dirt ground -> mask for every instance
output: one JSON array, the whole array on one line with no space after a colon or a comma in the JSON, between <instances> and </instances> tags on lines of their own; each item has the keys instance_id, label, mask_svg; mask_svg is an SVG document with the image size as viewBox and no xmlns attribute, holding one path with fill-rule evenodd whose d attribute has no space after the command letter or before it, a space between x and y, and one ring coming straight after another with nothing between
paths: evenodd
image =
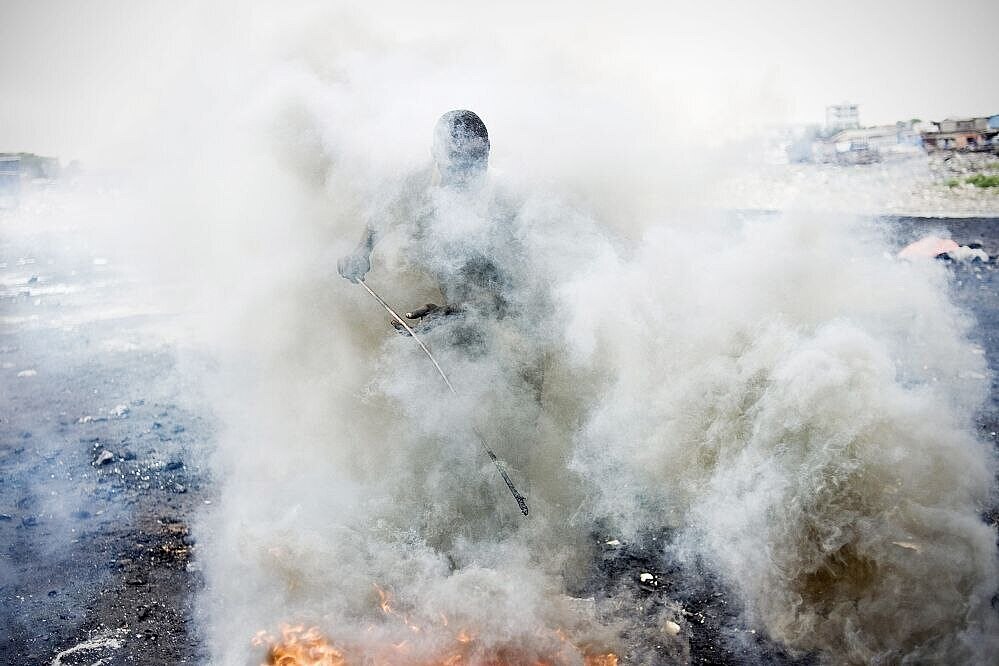
<instances>
[{"instance_id":1,"label":"dirt ground","mask_svg":"<svg viewBox=\"0 0 999 666\"><path fill-rule=\"evenodd\" d=\"M131 306L134 284L105 259L75 246L67 251L61 239L46 234L4 239L0 250L2 327L0 334L0 538L3 556L0 566L0 664L94 664L155 664L204 663L204 654L192 614L192 601L202 582L196 559L197 546L187 527L192 515L211 501L210 483L189 452L211 441L210 411L194 412L177 404L188 380L178 369L177 350L150 333L169 325L170 317L151 308Z\"/></svg>"},{"instance_id":2,"label":"dirt ground","mask_svg":"<svg viewBox=\"0 0 999 666\"><path fill-rule=\"evenodd\" d=\"M203 585L196 542L187 526L213 502L213 479L201 460L211 448L214 429L211 410L190 397L198 394L197 378L170 340L155 333L172 324L171 315L150 307L132 307L135 284L113 264L86 248L47 234L0 237L0 546L4 555L0 564L0 664L164 664L205 663L208 659L195 613L195 597ZM766 637L732 626L737 613L722 588L702 573L673 569L652 555L665 535L650 535L646 543L607 548L595 532L593 574L585 594L600 594L622 585L638 586L648 607L679 600L688 609L689 655L649 652L631 657L648 664L682 658L704 664L741 663L730 633L744 630L744 640L765 645ZM978 320L976 335L994 370L999 370L999 313L995 263L953 265L955 297L972 311ZM991 256L999 253L999 219L886 218L900 245L931 230L946 229L958 243L980 242ZM992 401L978 418L983 437L995 442L999 421L994 383ZM774 646L763 647L773 663L795 661ZM652 573L655 578L639 581L639 573Z\"/></svg>"}]
</instances>

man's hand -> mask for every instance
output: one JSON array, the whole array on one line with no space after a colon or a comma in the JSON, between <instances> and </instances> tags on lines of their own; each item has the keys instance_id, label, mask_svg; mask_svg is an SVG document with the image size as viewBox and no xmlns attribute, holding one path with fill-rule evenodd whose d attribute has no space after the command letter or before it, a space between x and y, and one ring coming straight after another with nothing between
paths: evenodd
<instances>
[{"instance_id":1,"label":"man's hand","mask_svg":"<svg viewBox=\"0 0 999 666\"><path fill-rule=\"evenodd\" d=\"M431 303L424 306L403 314L406 318L414 321L413 327L423 322L423 318L442 310L440 306ZM408 335L408 333L400 322L393 320L391 322L394 328L399 332ZM417 323L415 320L420 320Z\"/></svg>"},{"instance_id":2,"label":"man's hand","mask_svg":"<svg viewBox=\"0 0 999 666\"><path fill-rule=\"evenodd\" d=\"M407 319L414 320L412 327L432 327L437 320L441 317L457 314L461 311L460 308L452 305L441 306L431 303L411 311L404 313L404 315ZM392 320L391 324L400 332L406 334L404 327L397 321Z\"/></svg>"},{"instance_id":3,"label":"man's hand","mask_svg":"<svg viewBox=\"0 0 999 666\"><path fill-rule=\"evenodd\" d=\"M359 283L371 269L369 255L361 251L354 252L339 259L337 263L337 268L340 275L344 278L352 282Z\"/></svg>"},{"instance_id":4,"label":"man's hand","mask_svg":"<svg viewBox=\"0 0 999 666\"><path fill-rule=\"evenodd\" d=\"M412 311L405 313L406 318L416 320L424 317L441 309L438 305L431 303Z\"/></svg>"}]
</instances>

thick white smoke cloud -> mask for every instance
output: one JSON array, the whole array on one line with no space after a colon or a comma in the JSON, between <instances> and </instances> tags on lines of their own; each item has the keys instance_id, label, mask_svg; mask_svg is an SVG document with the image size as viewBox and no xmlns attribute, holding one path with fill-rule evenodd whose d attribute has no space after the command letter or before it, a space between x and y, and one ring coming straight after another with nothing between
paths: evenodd
<instances>
[{"instance_id":1,"label":"thick white smoke cloud","mask_svg":"<svg viewBox=\"0 0 999 666\"><path fill-rule=\"evenodd\" d=\"M563 290L579 317L575 347L587 363L606 367L613 380L587 423L573 466L600 486L614 473L596 505L634 531L663 520L686 528L686 547L710 559L744 595L750 609L779 640L841 660L874 661L897 659L986 661L995 648L995 617L988 605L996 587L995 532L978 518L988 501L994 470L991 456L970 429L972 417L986 390L984 360L964 342L969 321L947 301L942 267L909 265L885 257L883 244L864 223L809 214L791 214L693 237L663 228L651 230L635 259ZM611 310L618 315L595 322L585 312ZM677 251L692 240L699 251Z\"/></svg>"},{"instance_id":2,"label":"thick white smoke cloud","mask_svg":"<svg viewBox=\"0 0 999 666\"><path fill-rule=\"evenodd\" d=\"M203 528L209 581L204 604L216 661L242 664L261 656L247 636L285 621L315 624L330 637L374 652L407 639L411 656L439 655L458 626L476 632L478 654L514 647L539 656L559 649L541 628L566 628L576 644L624 652L613 611L566 593L586 571L590 534L597 524L613 526L625 539L661 526L680 528L686 552L704 557L740 595L754 621L794 649L819 651L833 660L986 658L996 631L988 600L997 587L993 532L977 518L991 491L992 461L970 426L986 390L984 360L970 351L967 319L949 303L943 269L894 262L869 223L802 213L737 223L677 210L680 188L697 193L698 158L674 168L675 156L696 154L658 124L666 109L646 103L641 85L595 77L583 87L534 50L500 67L477 48L476 35L451 31L427 41L336 12L319 12L275 30L276 57L257 77L258 94L210 146L225 153L226 173L214 174L198 219L217 240L211 255L226 291L217 333L226 362L216 403L225 426L217 455L222 502ZM444 324L425 334L459 392L452 397L415 343L390 331L386 316L364 292L333 275L334 258L350 250L367 221L400 225L379 245L369 282L402 310L440 299L425 270L486 253L518 279L504 294L521 314L478 324L476 345L454 344L457 324ZM472 107L487 120L493 140L493 189L453 201L421 180L434 120L443 110ZM525 520L476 442L476 431L497 451L532 505ZM422 207L434 212L421 250L405 232ZM419 635L379 608L378 585L421 631Z\"/></svg>"}]
</instances>

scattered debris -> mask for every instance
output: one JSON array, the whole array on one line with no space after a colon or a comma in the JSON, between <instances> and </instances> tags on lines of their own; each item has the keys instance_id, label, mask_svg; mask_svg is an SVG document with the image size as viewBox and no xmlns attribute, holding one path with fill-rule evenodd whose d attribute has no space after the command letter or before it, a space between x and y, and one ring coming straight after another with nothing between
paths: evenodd
<instances>
[{"instance_id":1,"label":"scattered debris","mask_svg":"<svg viewBox=\"0 0 999 666\"><path fill-rule=\"evenodd\" d=\"M639 585L644 589L650 591L658 590L659 582L657 577L654 573L644 572L639 574Z\"/></svg>"},{"instance_id":2,"label":"scattered debris","mask_svg":"<svg viewBox=\"0 0 999 666\"><path fill-rule=\"evenodd\" d=\"M63 666L63 659L79 652L110 649L116 650L122 648L123 642L112 633L108 633L90 638L72 647L62 651L57 654L49 666ZM98 664L104 663L107 659L101 659L94 662L94 666Z\"/></svg>"},{"instance_id":3,"label":"scattered debris","mask_svg":"<svg viewBox=\"0 0 999 666\"><path fill-rule=\"evenodd\" d=\"M930 235L913 242L903 248L897 256L903 259L930 259L934 258L965 262L977 261L990 262L990 256L983 250L981 245L977 243L972 243L966 246L960 245L953 240Z\"/></svg>"},{"instance_id":4,"label":"scattered debris","mask_svg":"<svg viewBox=\"0 0 999 666\"><path fill-rule=\"evenodd\" d=\"M109 463L113 462L115 458L114 454L109 451L105 449L101 449L97 454L93 462L95 467L99 467Z\"/></svg>"},{"instance_id":5,"label":"scattered debris","mask_svg":"<svg viewBox=\"0 0 999 666\"><path fill-rule=\"evenodd\" d=\"M898 257L907 259L926 258L933 258L946 253L959 247L955 241L930 235L913 242L906 246L898 253Z\"/></svg>"},{"instance_id":6,"label":"scattered debris","mask_svg":"<svg viewBox=\"0 0 999 666\"><path fill-rule=\"evenodd\" d=\"M980 247L970 246L961 246L946 253L949 258L956 261L963 261L967 262L976 261L988 262L990 259L989 255Z\"/></svg>"},{"instance_id":7,"label":"scattered debris","mask_svg":"<svg viewBox=\"0 0 999 666\"><path fill-rule=\"evenodd\" d=\"M136 573L130 573L125 576L124 582L128 585L133 586L141 586L146 584L145 580L140 574Z\"/></svg>"},{"instance_id":8,"label":"scattered debris","mask_svg":"<svg viewBox=\"0 0 999 666\"><path fill-rule=\"evenodd\" d=\"M913 542L903 541L896 541L891 544L899 547L917 552L918 553L922 553L922 548L920 545Z\"/></svg>"}]
</instances>

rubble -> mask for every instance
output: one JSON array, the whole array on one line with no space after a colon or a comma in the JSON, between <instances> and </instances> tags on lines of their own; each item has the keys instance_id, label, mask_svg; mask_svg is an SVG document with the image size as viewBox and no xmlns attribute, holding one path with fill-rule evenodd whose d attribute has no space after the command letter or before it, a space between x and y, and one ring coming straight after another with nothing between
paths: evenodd
<instances>
[{"instance_id":1,"label":"rubble","mask_svg":"<svg viewBox=\"0 0 999 666\"><path fill-rule=\"evenodd\" d=\"M113 462L115 458L114 454L105 449L100 449L94 459L93 464L96 468Z\"/></svg>"}]
</instances>

